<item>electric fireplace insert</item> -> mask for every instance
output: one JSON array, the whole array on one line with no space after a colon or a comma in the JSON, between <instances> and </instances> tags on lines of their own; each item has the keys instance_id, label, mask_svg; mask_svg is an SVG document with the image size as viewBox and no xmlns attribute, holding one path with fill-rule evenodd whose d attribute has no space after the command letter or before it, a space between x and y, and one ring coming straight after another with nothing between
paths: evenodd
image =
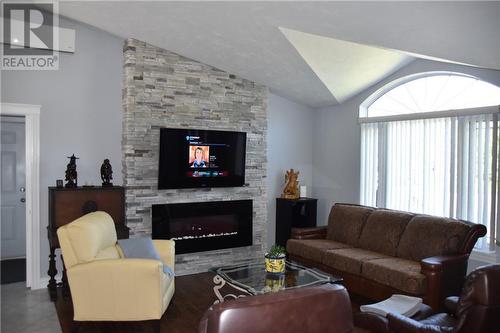
<instances>
[{"instance_id":1,"label":"electric fireplace insert","mask_svg":"<svg viewBox=\"0 0 500 333\"><path fill-rule=\"evenodd\" d=\"M176 254L197 252L229 248L248 246L252 245L252 231L253 209L252 200L237 200L233 201L225 201L169 204L152 205L152 239L171 239L176 241Z\"/></svg>"}]
</instances>

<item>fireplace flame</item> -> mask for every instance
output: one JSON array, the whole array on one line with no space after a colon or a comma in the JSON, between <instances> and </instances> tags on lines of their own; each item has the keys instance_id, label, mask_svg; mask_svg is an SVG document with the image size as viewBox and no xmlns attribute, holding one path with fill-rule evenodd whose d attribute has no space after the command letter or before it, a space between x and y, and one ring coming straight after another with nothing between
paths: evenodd
<instances>
[{"instance_id":1,"label":"fireplace flame","mask_svg":"<svg viewBox=\"0 0 500 333\"><path fill-rule=\"evenodd\" d=\"M180 237L174 237L170 239L175 241L179 240L197 239L202 238L211 238L216 237L231 236L236 235L239 233L237 232L231 232L227 233L225 232L221 232L223 233L212 234L212 233L204 235L198 235L194 236L188 235Z\"/></svg>"}]
</instances>

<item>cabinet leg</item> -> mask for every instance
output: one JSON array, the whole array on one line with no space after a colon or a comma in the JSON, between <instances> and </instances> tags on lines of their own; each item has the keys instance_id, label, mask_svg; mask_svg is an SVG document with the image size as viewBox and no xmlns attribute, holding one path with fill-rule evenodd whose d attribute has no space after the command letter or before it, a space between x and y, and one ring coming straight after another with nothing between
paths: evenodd
<instances>
[{"instance_id":1,"label":"cabinet leg","mask_svg":"<svg viewBox=\"0 0 500 333\"><path fill-rule=\"evenodd\" d=\"M67 278L66 269L64 262L63 256L61 253L60 257L63 264L62 284L62 294L65 296L70 296L70 291L68 282Z\"/></svg>"},{"instance_id":2,"label":"cabinet leg","mask_svg":"<svg viewBox=\"0 0 500 333\"><path fill-rule=\"evenodd\" d=\"M57 299L57 285L55 277L57 274L56 263L55 259L56 257L55 252L55 248L50 247L49 262L49 267L48 274L50 278L47 286L48 288L51 300L54 301Z\"/></svg>"},{"instance_id":3,"label":"cabinet leg","mask_svg":"<svg viewBox=\"0 0 500 333\"><path fill-rule=\"evenodd\" d=\"M81 322L77 321L75 321L73 320L71 324L71 333L78 333L80 329L81 325Z\"/></svg>"},{"instance_id":4,"label":"cabinet leg","mask_svg":"<svg viewBox=\"0 0 500 333\"><path fill-rule=\"evenodd\" d=\"M161 331L161 319L157 320L153 320L151 321L152 323L152 328L154 333L160 333Z\"/></svg>"}]
</instances>

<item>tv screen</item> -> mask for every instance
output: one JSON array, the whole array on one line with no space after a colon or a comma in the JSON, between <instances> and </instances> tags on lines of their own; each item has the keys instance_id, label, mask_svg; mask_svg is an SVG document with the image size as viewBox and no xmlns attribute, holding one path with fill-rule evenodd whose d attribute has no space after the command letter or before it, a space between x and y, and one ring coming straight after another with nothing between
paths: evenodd
<instances>
[{"instance_id":1,"label":"tv screen","mask_svg":"<svg viewBox=\"0 0 500 333\"><path fill-rule=\"evenodd\" d=\"M162 128L160 132L160 143L158 189L165 189L207 187L229 187L243 186L245 181L246 132L215 131L207 130Z\"/></svg>"}]
</instances>

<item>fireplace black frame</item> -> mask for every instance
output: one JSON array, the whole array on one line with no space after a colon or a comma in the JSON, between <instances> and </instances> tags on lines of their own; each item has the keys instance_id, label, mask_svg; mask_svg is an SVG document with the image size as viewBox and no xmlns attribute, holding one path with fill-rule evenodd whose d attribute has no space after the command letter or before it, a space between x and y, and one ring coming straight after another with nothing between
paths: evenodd
<instances>
[{"instance_id":1,"label":"fireplace black frame","mask_svg":"<svg viewBox=\"0 0 500 333\"><path fill-rule=\"evenodd\" d=\"M170 226L170 219L198 217L229 214L237 216L238 226L238 233L235 235L226 235L218 237L213 237L176 240L176 254L181 254L231 248L250 246L253 244L253 200L233 200L229 201L218 201L187 203L162 204L152 205L152 239L171 239Z\"/></svg>"}]
</instances>

